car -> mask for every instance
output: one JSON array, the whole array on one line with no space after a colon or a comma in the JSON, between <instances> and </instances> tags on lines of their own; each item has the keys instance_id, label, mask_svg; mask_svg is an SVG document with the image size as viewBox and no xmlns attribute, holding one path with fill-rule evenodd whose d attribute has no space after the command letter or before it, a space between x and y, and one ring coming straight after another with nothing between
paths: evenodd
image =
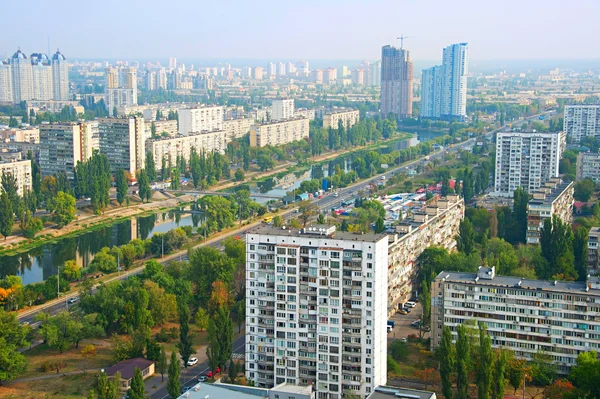
<instances>
[{"instance_id":1,"label":"car","mask_svg":"<svg viewBox=\"0 0 600 399\"><path fill-rule=\"evenodd\" d=\"M402 315L407 315L409 312L406 311L408 310L402 309L398 312Z\"/></svg>"},{"instance_id":2,"label":"car","mask_svg":"<svg viewBox=\"0 0 600 399\"><path fill-rule=\"evenodd\" d=\"M204 375L203 375L199 377L198 380L200 382L204 382L208 380L208 376Z\"/></svg>"},{"instance_id":3,"label":"car","mask_svg":"<svg viewBox=\"0 0 600 399\"><path fill-rule=\"evenodd\" d=\"M405 309L406 308L414 308L416 305L416 303L411 301L409 301L404 304Z\"/></svg>"},{"instance_id":4,"label":"car","mask_svg":"<svg viewBox=\"0 0 600 399\"><path fill-rule=\"evenodd\" d=\"M187 365L189 366L193 366L197 364L198 363L198 359L194 357L192 357L188 360Z\"/></svg>"},{"instance_id":5,"label":"car","mask_svg":"<svg viewBox=\"0 0 600 399\"><path fill-rule=\"evenodd\" d=\"M338 191L337 193L336 191L334 194L334 198L335 196L337 198L339 195Z\"/></svg>"},{"instance_id":6,"label":"car","mask_svg":"<svg viewBox=\"0 0 600 399\"><path fill-rule=\"evenodd\" d=\"M406 337L402 337L404 338L401 338L402 343L403 342L407 342L407 338Z\"/></svg>"},{"instance_id":7,"label":"car","mask_svg":"<svg viewBox=\"0 0 600 399\"><path fill-rule=\"evenodd\" d=\"M73 297L68 299L68 303L71 304L77 303L79 299L78 297Z\"/></svg>"},{"instance_id":8,"label":"car","mask_svg":"<svg viewBox=\"0 0 600 399\"><path fill-rule=\"evenodd\" d=\"M24 326L30 325L30 322L26 321L24 321L20 323L23 327Z\"/></svg>"},{"instance_id":9,"label":"car","mask_svg":"<svg viewBox=\"0 0 600 399\"><path fill-rule=\"evenodd\" d=\"M411 326L416 328L420 328L421 324L421 321L420 320L416 320L411 323Z\"/></svg>"},{"instance_id":10,"label":"car","mask_svg":"<svg viewBox=\"0 0 600 399\"><path fill-rule=\"evenodd\" d=\"M411 313L411 308L407 307L404 307L403 310L407 313Z\"/></svg>"},{"instance_id":11,"label":"car","mask_svg":"<svg viewBox=\"0 0 600 399\"><path fill-rule=\"evenodd\" d=\"M186 393L186 392L191 390L192 388L192 386L183 386L180 388L180 392L181 394Z\"/></svg>"},{"instance_id":12,"label":"car","mask_svg":"<svg viewBox=\"0 0 600 399\"><path fill-rule=\"evenodd\" d=\"M212 378L214 375L212 371L209 371L206 375L207 378Z\"/></svg>"},{"instance_id":13,"label":"car","mask_svg":"<svg viewBox=\"0 0 600 399\"><path fill-rule=\"evenodd\" d=\"M387 327L387 333L389 333L393 331L393 327L389 325Z\"/></svg>"},{"instance_id":14,"label":"car","mask_svg":"<svg viewBox=\"0 0 600 399\"><path fill-rule=\"evenodd\" d=\"M220 367L217 367L215 371L215 374L222 372L221 371Z\"/></svg>"}]
</instances>

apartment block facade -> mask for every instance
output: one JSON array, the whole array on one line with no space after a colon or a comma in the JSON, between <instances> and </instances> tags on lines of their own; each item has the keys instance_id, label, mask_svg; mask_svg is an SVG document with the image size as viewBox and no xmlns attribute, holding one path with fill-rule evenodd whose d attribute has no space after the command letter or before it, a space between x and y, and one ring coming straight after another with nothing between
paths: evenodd
<instances>
[{"instance_id":1,"label":"apartment block facade","mask_svg":"<svg viewBox=\"0 0 600 399\"><path fill-rule=\"evenodd\" d=\"M580 152L577 157L576 178L579 181L587 178L591 179L596 183L600 182L600 153Z\"/></svg>"},{"instance_id":2,"label":"apartment block facade","mask_svg":"<svg viewBox=\"0 0 600 399\"><path fill-rule=\"evenodd\" d=\"M182 108L178 110L179 120L179 135L187 135L193 133L208 132L220 130L223 130L223 106L199 106L192 108Z\"/></svg>"},{"instance_id":3,"label":"apartment block facade","mask_svg":"<svg viewBox=\"0 0 600 399\"><path fill-rule=\"evenodd\" d=\"M300 230L263 226L250 230L246 236L246 377L260 387L271 387L283 383L298 385L313 384L320 399L341 399L344 392L351 391L361 397L369 395L375 387L386 383L387 329L386 325L388 237L384 234L356 234L336 231L334 226L318 225Z\"/></svg>"},{"instance_id":4,"label":"apartment block facade","mask_svg":"<svg viewBox=\"0 0 600 399\"><path fill-rule=\"evenodd\" d=\"M572 221L574 198L574 186L573 182L563 181L559 178L554 178L532 193L533 198L528 202L527 217L527 227L526 238L528 244L539 244L540 232L545 219L552 218L553 215L557 215L563 222L570 224Z\"/></svg>"},{"instance_id":5,"label":"apartment block facade","mask_svg":"<svg viewBox=\"0 0 600 399\"><path fill-rule=\"evenodd\" d=\"M144 168L145 160L145 142L146 132L144 119L141 117L124 117L120 118L102 118L98 120L100 135L100 151L108 156L111 166L113 172L120 168L133 174L134 176L137 170Z\"/></svg>"},{"instance_id":6,"label":"apartment block facade","mask_svg":"<svg viewBox=\"0 0 600 399\"><path fill-rule=\"evenodd\" d=\"M166 133L167 137L176 137L179 133L178 128L178 124L177 120L161 120L157 121L153 121L149 123L147 122L145 123L146 135L147 139L152 137L152 125L153 123L156 131L156 135L161 136Z\"/></svg>"},{"instance_id":7,"label":"apartment block facade","mask_svg":"<svg viewBox=\"0 0 600 399\"><path fill-rule=\"evenodd\" d=\"M250 130L250 146L255 147L262 147L268 145L280 145L304 139L309 137L309 119L305 118L296 118L291 120L271 122L261 124L253 125Z\"/></svg>"},{"instance_id":8,"label":"apartment block facade","mask_svg":"<svg viewBox=\"0 0 600 399\"><path fill-rule=\"evenodd\" d=\"M162 158L166 160L167 164L176 165L177 156L182 157L189 163L192 147L199 154L204 151L208 153L216 151L224 154L227 144L227 133L224 131L211 131L213 132L195 133L185 136L181 136L152 139L146 140L146 151L151 151L157 168L162 164Z\"/></svg>"},{"instance_id":9,"label":"apartment block facade","mask_svg":"<svg viewBox=\"0 0 600 399\"><path fill-rule=\"evenodd\" d=\"M49 176L64 170L70 179L74 179L74 169L78 162L83 162L90 158L95 150L100 149L98 121L88 121L86 122L78 122L44 123L40 125L39 165L43 176Z\"/></svg>"},{"instance_id":10,"label":"apartment block facade","mask_svg":"<svg viewBox=\"0 0 600 399\"><path fill-rule=\"evenodd\" d=\"M564 118L564 131L573 143L579 143L582 138L587 137L593 137L600 138L600 104L590 105L565 105Z\"/></svg>"},{"instance_id":11,"label":"apartment block facade","mask_svg":"<svg viewBox=\"0 0 600 399\"><path fill-rule=\"evenodd\" d=\"M512 196L517 187L521 187L530 193L540 187L546 182L559 175L559 162L566 146L566 138L564 132L543 133L534 131L517 132L498 132L496 136L496 151L495 194L502 196Z\"/></svg>"},{"instance_id":12,"label":"apartment block facade","mask_svg":"<svg viewBox=\"0 0 600 399\"><path fill-rule=\"evenodd\" d=\"M583 352L598 351L600 347L600 284L598 279L590 279L586 282L569 282L530 280L514 277L496 276L494 268L480 267L477 273L441 272L431 284L431 346L433 350L440 345L443 326L449 326L455 342L457 335L457 326L468 321L481 322L485 324L494 348L501 348L513 351L517 357L530 360L539 352L543 352L551 356L553 362L561 374L567 374L570 368L575 365L577 356Z\"/></svg>"},{"instance_id":13,"label":"apartment block facade","mask_svg":"<svg viewBox=\"0 0 600 399\"><path fill-rule=\"evenodd\" d=\"M234 119L223 120L223 129L226 133L226 141L230 142L235 139L240 138L248 134L251 128L254 123L254 120L250 118L238 118Z\"/></svg>"},{"instance_id":14,"label":"apartment block facade","mask_svg":"<svg viewBox=\"0 0 600 399\"><path fill-rule=\"evenodd\" d=\"M30 160L22 160L20 161L10 162L6 162L0 161L0 176L5 174L9 174L13 176L16 180L17 186L17 192L21 197L25 191L29 191L32 190L32 166ZM0 185L0 194L3 191Z\"/></svg>"},{"instance_id":15,"label":"apartment block facade","mask_svg":"<svg viewBox=\"0 0 600 399\"><path fill-rule=\"evenodd\" d=\"M391 113L401 118L412 117L413 73L413 65L410 56L409 51L402 48L399 49L392 46L387 45L382 47L381 72L381 113L385 118Z\"/></svg>"},{"instance_id":16,"label":"apartment block facade","mask_svg":"<svg viewBox=\"0 0 600 399\"><path fill-rule=\"evenodd\" d=\"M399 305L410 299L414 288L413 283L417 276L419 257L427 247L435 245L444 247L450 251L454 250L456 246L455 238L459 231L459 225L464 216L465 209L464 200L456 195L449 195L439 199L431 201L422 212L415 213L405 219L397 226L395 235L389 235L389 249L388 265L389 263L387 312L390 316L395 313Z\"/></svg>"},{"instance_id":17,"label":"apartment block facade","mask_svg":"<svg viewBox=\"0 0 600 399\"><path fill-rule=\"evenodd\" d=\"M281 121L290 119L294 117L294 99L274 99L272 102L272 110L271 121Z\"/></svg>"},{"instance_id":18,"label":"apartment block facade","mask_svg":"<svg viewBox=\"0 0 600 399\"><path fill-rule=\"evenodd\" d=\"M591 227L588 236L587 253L588 257L587 262L588 275L595 276L600 275L600 255L599 251L600 237L600 227Z\"/></svg>"},{"instance_id":19,"label":"apartment block facade","mask_svg":"<svg viewBox=\"0 0 600 399\"><path fill-rule=\"evenodd\" d=\"M110 116L116 117L125 114L125 108L130 106L137 105L137 70L133 67L110 67L105 69L105 103ZM115 107L117 111L116 116L114 113Z\"/></svg>"},{"instance_id":20,"label":"apartment block facade","mask_svg":"<svg viewBox=\"0 0 600 399\"><path fill-rule=\"evenodd\" d=\"M354 124L358 123L360 118L360 114L358 110L334 110L333 112L327 113L323 115L323 128L333 128L337 130L338 126L340 120L345 128L346 129L350 129Z\"/></svg>"}]
</instances>

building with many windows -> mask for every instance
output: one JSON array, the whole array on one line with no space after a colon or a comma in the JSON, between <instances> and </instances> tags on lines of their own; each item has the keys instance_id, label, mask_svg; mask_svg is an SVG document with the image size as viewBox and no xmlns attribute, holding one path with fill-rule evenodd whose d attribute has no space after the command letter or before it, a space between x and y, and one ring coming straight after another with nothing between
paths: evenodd
<instances>
[{"instance_id":1,"label":"building with many windows","mask_svg":"<svg viewBox=\"0 0 600 399\"><path fill-rule=\"evenodd\" d=\"M235 139L240 138L244 136L249 133L250 129L254 123L254 120L250 118L236 118L234 119L228 119L223 121L223 129L226 133L226 142L228 143Z\"/></svg>"},{"instance_id":2,"label":"building with many windows","mask_svg":"<svg viewBox=\"0 0 600 399\"><path fill-rule=\"evenodd\" d=\"M309 119L305 118L296 118L283 121L276 121L253 125L250 130L250 146L255 147L262 147L268 145L274 146L288 143L309 137Z\"/></svg>"},{"instance_id":3,"label":"building with many windows","mask_svg":"<svg viewBox=\"0 0 600 399\"><path fill-rule=\"evenodd\" d=\"M442 79L442 66L437 65L422 71L422 77L421 82L422 86L421 103L421 116L427 118L438 119L441 115L441 101Z\"/></svg>"},{"instance_id":4,"label":"building with many windows","mask_svg":"<svg viewBox=\"0 0 600 399\"><path fill-rule=\"evenodd\" d=\"M574 198L574 184L571 182L563 181L559 178L553 178L542 186L532 193L532 199L528 202L527 217L527 230L526 234L527 244L539 244L540 231L544 224L544 220L556 215L565 223L570 224L572 221Z\"/></svg>"},{"instance_id":5,"label":"building with many windows","mask_svg":"<svg viewBox=\"0 0 600 399\"><path fill-rule=\"evenodd\" d=\"M145 123L143 117L131 117L113 118L102 118L98 120L100 136L100 152L106 154L110 161L111 167L113 172L119 169L123 169L133 175L140 169L144 168L145 160L145 140L146 136Z\"/></svg>"},{"instance_id":6,"label":"building with many windows","mask_svg":"<svg viewBox=\"0 0 600 399\"><path fill-rule=\"evenodd\" d=\"M40 149L39 162L43 177L65 171L70 180L74 178L74 169L78 162L83 162L90 158L95 150L100 149L98 121L88 121L86 122L74 122L44 123L40 124Z\"/></svg>"},{"instance_id":7,"label":"building with many windows","mask_svg":"<svg viewBox=\"0 0 600 399\"><path fill-rule=\"evenodd\" d=\"M582 138L587 137L593 137L600 138L600 104L587 104L585 105L565 105L564 118L564 131L573 143L579 143Z\"/></svg>"},{"instance_id":8,"label":"building with many windows","mask_svg":"<svg viewBox=\"0 0 600 399\"><path fill-rule=\"evenodd\" d=\"M596 183L600 183L600 153L580 152L577 157L576 178L579 181L587 178L591 179Z\"/></svg>"},{"instance_id":9,"label":"building with many windows","mask_svg":"<svg viewBox=\"0 0 600 399\"><path fill-rule=\"evenodd\" d=\"M346 110L342 109L340 110L335 109L330 112L326 113L322 116L323 120L323 128L332 128L337 129L340 121L341 121L345 129L350 129L354 124L358 123L360 118L360 114L358 110Z\"/></svg>"},{"instance_id":10,"label":"building with many windows","mask_svg":"<svg viewBox=\"0 0 600 399\"><path fill-rule=\"evenodd\" d=\"M566 145L565 132L552 132L544 133L533 131L498 132L496 138L495 195L512 196L518 186L531 193L552 178L559 176L559 162Z\"/></svg>"},{"instance_id":11,"label":"building with many windows","mask_svg":"<svg viewBox=\"0 0 600 399\"><path fill-rule=\"evenodd\" d=\"M600 246L599 248L600 240L600 227L592 227L589 231L588 236L587 253L588 257L587 261L587 266L588 274L594 276L598 276L600 273L600 252L599 254Z\"/></svg>"},{"instance_id":12,"label":"building with many windows","mask_svg":"<svg viewBox=\"0 0 600 399\"><path fill-rule=\"evenodd\" d=\"M119 66L106 68L105 73L105 100L107 109L110 115L114 117L125 114L124 108L133 105L137 105L137 70L133 67L123 67ZM118 114L114 114L115 107Z\"/></svg>"},{"instance_id":13,"label":"building with many windows","mask_svg":"<svg viewBox=\"0 0 600 399\"><path fill-rule=\"evenodd\" d=\"M457 335L457 326L468 321L485 324L492 341L492 347L510 350L519 358L530 360L538 353L543 352L549 355L561 374L567 374L570 368L575 365L577 356L581 353L600 350L600 283L597 278L574 282L530 280L517 277L496 276L494 268L480 267L477 273L441 272L431 284L431 348L435 349L440 344L443 326L449 326L455 342Z\"/></svg>"},{"instance_id":14,"label":"building with many windows","mask_svg":"<svg viewBox=\"0 0 600 399\"><path fill-rule=\"evenodd\" d=\"M30 160L21 160L12 162L0 161L0 176L5 174L9 174L13 176L16 180L17 190L18 195L22 196L25 193L23 192L32 190L32 166ZM0 193L3 191L0 185Z\"/></svg>"},{"instance_id":15,"label":"building with many windows","mask_svg":"<svg viewBox=\"0 0 600 399\"><path fill-rule=\"evenodd\" d=\"M178 110L179 126L179 135L187 135L193 133L208 132L220 130L223 130L223 106L198 106L191 108L182 108Z\"/></svg>"},{"instance_id":16,"label":"building with many windows","mask_svg":"<svg viewBox=\"0 0 600 399\"><path fill-rule=\"evenodd\" d=\"M185 136L165 137L146 140L146 151L151 151L157 168L161 166L163 157L166 160L167 164L176 165L177 156L183 157L188 163L190 159L192 148L199 154L203 151L207 153L216 151L224 154L227 144L227 132L222 131L215 131L199 133L193 133Z\"/></svg>"},{"instance_id":17,"label":"building with many windows","mask_svg":"<svg viewBox=\"0 0 600 399\"><path fill-rule=\"evenodd\" d=\"M318 225L301 229L276 228L269 226L260 226L249 231L246 236L246 378L260 387L271 387L283 383L298 385L313 384L319 398L342 398L343 393L351 391L362 397L370 394L377 386L386 384L387 331L386 326L387 315L388 237L384 234L358 234L336 231L335 226Z\"/></svg>"},{"instance_id":18,"label":"building with many windows","mask_svg":"<svg viewBox=\"0 0 600 399\"><path fill-rule=\"evenodd\" d=\"M385 118L391 113L400 118L405 118L412 117L413 73L413 65L410 59L409 51L402 48L399 49L389 45L382 46L381 73L381 113Z\"/></svg>"},{"instance_id":19,"label":"building with many windows","mask_svg":"<svg viewBox=\"0 0 600 399\"><path fill-rule=\"evenodd\" d=\"M294 99L274 99L272 102L272 110L271 121L281 121L290 119L294 117Z\"/></svg>"}]
</instances>

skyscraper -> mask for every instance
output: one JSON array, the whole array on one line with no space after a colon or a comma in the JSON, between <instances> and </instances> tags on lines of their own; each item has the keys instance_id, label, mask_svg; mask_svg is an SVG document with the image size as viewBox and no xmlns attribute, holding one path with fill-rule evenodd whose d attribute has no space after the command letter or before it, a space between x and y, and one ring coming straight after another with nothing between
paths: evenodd
<instances>
[{"instance_id":1,"label":"skyscraper","mask_svg":"<svg viewBox=\"0 0 600 399\"><path fill-rule=\"evenodd\" d=\"M114 116L114 108L118 109L128 106L137 105L137 70L133 67L110 67L106 69L105 100L107 108L110 115Z\"/></svg>"},{"instance_id":2,"label":"skyscraper","mask_svg":"<svg viewBox=\"0 0 600 399\"><path fill-rule=\"evenodd\" d=\"M423 70L422 75L422 85L421 116L427 118L439 118L451 120L463 120L466 116L466 99L468 64L468 50L467 43L457 43L444 48L442 65Z\"/></svg>"},{"instance_id":3,"label":"skyscraper","mask_svg":"<svg viewBox=\"0 0 600 399\"><path fill-rule=\"evenodd\" d=\"M11 67L10 63L6 62L0 62L0 102L12 102L13 98L13 91L12 78Z\"/></svg>"},{"instance_id":4,"label":"skyscraper","mask_svg":"<svg viewBox=\"0 0 600 399\"><path fill-rule=\"evenodd\" d=\"M443 62L442 66L443 80L442 93L441 114L442 118L454 119L457 118L463 120L466 116L466 98L467 84L468 62L468 50L467 43L457 43L444 48L443 53Z\"/></svg>"},{"instance_id":5,"label":"skyscraper","mask_svg":"<svg viewBox=\"0 0 600 399\"><path fill-rule=\"evenodd\" d=\"M401 118L412 117L412 111L413 67L408 50L402 49L387 45L382 47L381 76L381 112L384 117L391 113Z\"/></svg>"},{"instance_id":6,"label":"skyscraper","mask_svg":"<svg viewBox=\"0 0 600 399\"><path fill-rule=\"evenodd\" d=\"M33 91L33 75L32 66L27 57L19 48L9 60L11 66L13 102L16 103L33 99L34 94Z\"/></svg>"},{"instance_id":7,"label":"skyscraper","mask_svg":"<svg viewBox=\"0 0 600 399\"><path fill-rule=\"evenodd\" d=\"M69 86L68 67L66 59L62 53L57 49L57 51L52 57L51 61L52 69L53 91L53 96L54 100L63 101L69 100Z\"/></svg>"}]
</instances>

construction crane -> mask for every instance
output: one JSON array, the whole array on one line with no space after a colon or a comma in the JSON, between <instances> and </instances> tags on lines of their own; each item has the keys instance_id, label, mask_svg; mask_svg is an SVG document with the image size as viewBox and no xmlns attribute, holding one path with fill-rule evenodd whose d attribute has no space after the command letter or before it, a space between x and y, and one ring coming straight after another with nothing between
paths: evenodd
<instances>
[{"instance_id":1,"label":"construction crane","mask_svg":"<svg viewBox=\"0 0 600 399\"><path fill-rule=\"evenodd\" d=\"M405 36L402 34L401 33L400 37L396 38L399 39L401 42L401 47L399 48L403 49L403 43L405 39L415 38L413 37L415 36Z\"/></svg>"}]
</instances>

